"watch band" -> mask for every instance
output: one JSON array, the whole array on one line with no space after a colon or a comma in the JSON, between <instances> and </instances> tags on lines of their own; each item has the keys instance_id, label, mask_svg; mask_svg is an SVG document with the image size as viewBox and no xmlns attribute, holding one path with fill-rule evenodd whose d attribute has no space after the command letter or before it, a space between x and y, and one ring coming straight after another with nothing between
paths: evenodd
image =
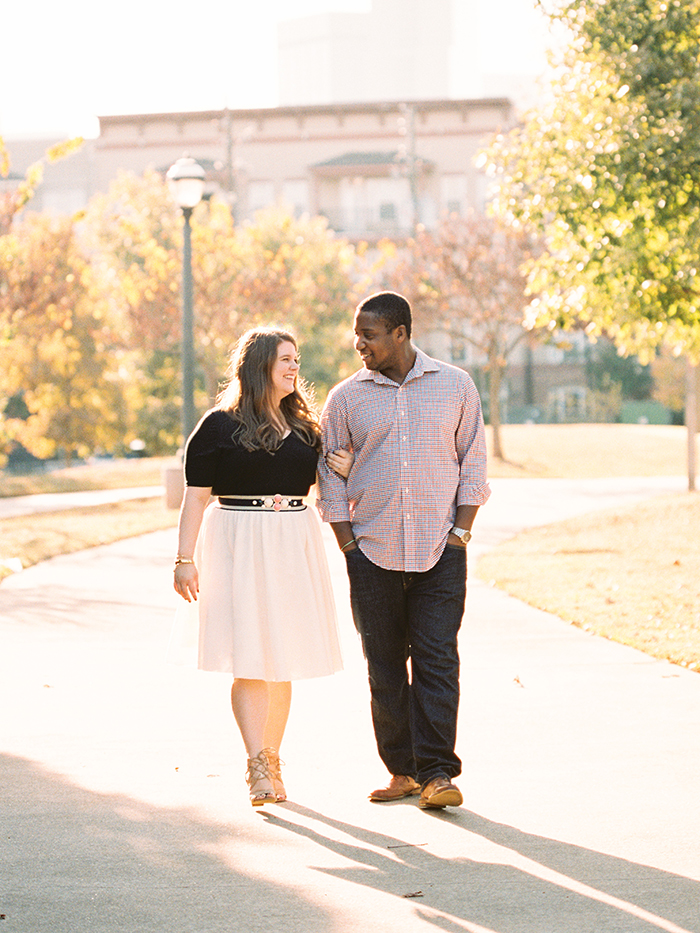
<instances>
[{"instance_id":1,"label":"watch band","mask_svg":"<svg viewBox=\"0 0 700 933\"><path fill-rule=\"evenodd\" d=\"M451 529L451 533L458 537L465 546L471 539L472 535L469 530L460 528L454 525Z\"/></svg>"}]
</instances>

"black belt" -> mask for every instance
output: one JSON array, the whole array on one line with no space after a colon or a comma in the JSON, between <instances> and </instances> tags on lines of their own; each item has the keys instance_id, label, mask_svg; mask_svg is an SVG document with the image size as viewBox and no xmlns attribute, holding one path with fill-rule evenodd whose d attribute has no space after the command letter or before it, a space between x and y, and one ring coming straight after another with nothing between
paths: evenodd
<instances>
[{"instance_id":1,"label":"black belt","mask_svg":"<svg viewBox=\"0 0 700 933\"><path fill-rule=\"evenodd\" d=\"M218 497L219 506L226 509L263 511L300 511L306 508L302 498L298 497L294 498L277 494L272 495L254 496Z\"/></svg>"}]
</instances>

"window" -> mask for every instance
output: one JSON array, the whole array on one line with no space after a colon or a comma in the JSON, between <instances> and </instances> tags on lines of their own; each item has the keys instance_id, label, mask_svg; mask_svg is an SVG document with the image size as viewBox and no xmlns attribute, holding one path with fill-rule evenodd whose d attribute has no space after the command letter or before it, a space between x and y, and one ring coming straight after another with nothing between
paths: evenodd
<instances>
[{"instance_id":1,"label":"window","mask_svg":"<svg viewBox=\"0 0 700 933\"><path fill-rule=\"evenodd\" d=\"M272 181L251 181L248 186L247 198L248 202L248 210L251 214L273 204L275 200L274 189L274 185Z\"/></svg>"},{"instance_id":2,"label":"window","mask_svg":"<svg viewBox=\"0 0 700 933\"><path fill-rule=\"evenodd\" d=\"M465 175L461 174L444 174L440 180L440 188L441 208L451 213L462 215L466 212L467 202L467 179Z\"/></svg>"},{"instance_id":3,"label":"window","mask_svg":"<svg viewBox=\"0 0 700 933\"><path fill-rule=\"evenodd\" d=\"M303 214L309 212L309 197L308 182L304 179L284 181L282 188L282 200L284 205L290 208L294 217L298 218Z\"/></svg>"}]
</instances>

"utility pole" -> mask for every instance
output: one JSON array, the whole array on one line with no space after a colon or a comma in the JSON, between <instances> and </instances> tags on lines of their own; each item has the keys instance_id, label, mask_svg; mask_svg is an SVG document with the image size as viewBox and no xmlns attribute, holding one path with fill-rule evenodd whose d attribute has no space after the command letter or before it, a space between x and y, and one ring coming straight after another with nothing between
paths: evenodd
<instances>
[{"instance_id":1,"label":"utility pole","mask_svg":"<svg viewBox=\"0 0 700 933\"><path fill-rule=\"evenodd\" d=\"M399 103L399 109L402 115L399 119L399 133L406 136L405 152L411 204L411 229L414 234L419 222L419 204L417 178L417 167L415 121L415 105L411 103Z\"/></svg>"}]
</instances>

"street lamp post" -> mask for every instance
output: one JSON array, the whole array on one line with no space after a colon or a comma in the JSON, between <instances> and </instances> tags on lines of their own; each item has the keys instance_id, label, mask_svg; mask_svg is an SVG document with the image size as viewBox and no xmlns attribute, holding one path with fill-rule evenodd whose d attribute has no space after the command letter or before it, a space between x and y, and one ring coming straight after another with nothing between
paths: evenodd
<instances>
[{"instance_id":1,"label":"street lamp post","mask_svg":"<svg viewBox=\"0 0 700 933\"><path fill-rule=\"evenodd\" d=\"M688 486L689 492L694 492L696 488L696 480L697 462L696 451L697 447L696 442L698 427L698 394L697 390L698 382L698 367L688 360L687 365L685 418L687 430L688 476Z\"/></svg>"},{"instance_id":2,"label":"street lamp post","mask_svg":"<svg viewBox=\"0 0 700 933\"><path fill-rule=\"evenodd\" d=\"M182 415L183 447L196 424L196 415L194 401L194 371L195 367L194 348L192 265L191 252L191 229L190 220L193 209L201 200L204 192L205 174L203 168L192 158L184 157L177 160L168 171L166 177L174 200L182 210L184 220L183 231L182 302L182 346L181 353L182 385Z\"/></svg>"}]
</instances>

